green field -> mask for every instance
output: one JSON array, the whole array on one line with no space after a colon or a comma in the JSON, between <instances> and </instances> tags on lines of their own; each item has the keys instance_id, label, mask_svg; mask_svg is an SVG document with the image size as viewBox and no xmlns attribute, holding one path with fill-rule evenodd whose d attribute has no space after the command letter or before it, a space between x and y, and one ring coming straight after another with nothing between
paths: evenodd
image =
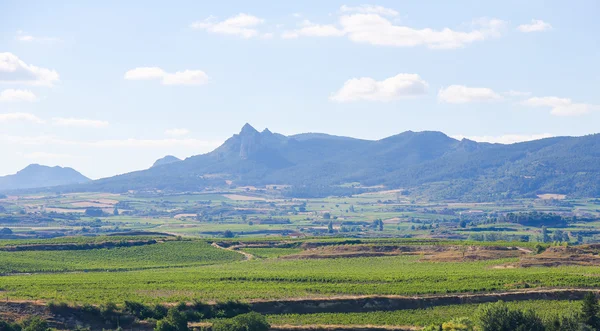
<instances>
[{"instance_id":1,"label":"green field","mask_svg":"<svg viewBox=\"0 0 600 331\"><path fill-rule=\"evenodd\" d=\"M0 252L0 273L27 273L50 272L93 271L116 271L155 268L195 266L241 260L240 254L215 248L204 242L196 241L169 241L162 243L132 247L124 247L105 249L75 250L67 251L36 251ZM0 278L0 284L4 283Z\"/></svg>"},{"instance_id":2,"label":"green field","mask_svg":"<svg viewBox=\"0 0 600 331\"><path fill-rule=\"evenodd\" d=\"M102 272L39 274L24 276L4 276L0 278L0 287L6 296L16 299L40 299L83 303L120 302L129 299L152 303L186 301L197 299L216 301L223 300L273 299L351 295L408 295L503 291L526 287L570 287L591 288L600 286L600 268L572 266L549 268L541 267L517 269L493 269L492 266L504 263L510 260L496 260L481 262L440 263L421 262L414 256L309 260L289 260L267 259L200 266L207 263L224 262L239 259L234 252L210 252L206 261L198 261L186 253L187 263L198 266L166 269L157 269L171 265L181 266L186 263L180 260L159 262L160 258L139 261L130 266L115 259L100 263L95 253L88 261L68 261L67 265L75 269L102 263L108 268L150 268L153 264L155 269L112 273ZM190 243L173 243L179 245L197 245ZM207 253L203 243L199 250ZM40 261L38 269L47 262ZM36 269L35 263L26 267Z\"/></svg>"}]
</instances>

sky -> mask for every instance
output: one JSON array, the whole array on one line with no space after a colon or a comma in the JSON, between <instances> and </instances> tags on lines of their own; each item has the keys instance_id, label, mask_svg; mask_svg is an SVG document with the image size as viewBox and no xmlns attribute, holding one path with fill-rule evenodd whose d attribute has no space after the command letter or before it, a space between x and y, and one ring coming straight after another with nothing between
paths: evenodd
<instances>
[{"instance_id":1,"label":"sky","mask_svg":"<svg viewBox=\"0 0 600 331\"><path fill-rule=\"evenodd\" d=\"M452 137L502 143L510 143L553 136L578 136L600 132L600 35L600 3L596 0L560 1L423 1L419 0L375 1L63 1L1 0L0 13L0 175L12 174L32 163L69 166L95 179L147 168L157 159L168 154L183 158L211 151L249 122L256 128L287 134L318 132L368 139L379 139L406 131L439 130Z\"/></svg>"}]
</instances>

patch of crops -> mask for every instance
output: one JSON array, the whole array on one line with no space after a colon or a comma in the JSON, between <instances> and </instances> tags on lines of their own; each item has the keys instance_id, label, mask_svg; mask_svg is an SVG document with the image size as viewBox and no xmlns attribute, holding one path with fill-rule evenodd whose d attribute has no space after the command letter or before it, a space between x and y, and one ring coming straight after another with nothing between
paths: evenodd
<instances>
[{"instance_id":1,"label":"patch of crops","mask_svg":"<svg viewBox=\"0 0 600 331\"><path fill-rule=\"evenodd\" d=\"M149 268L177 267L218 263L241 260L242 256L238 253L215 248L204 242L198 241L168 241L166 242L143 246L67 251L34 251L0 252L0 273L25 273L48 272L85 271L102 271L129 270Z\"/></svg>"},{"instance_id":2,"label":"patch of crops","mask_svg":"<svg viewBox=\"0 0 600 331\"><path fill-rule=\"evenodd\" d=\"M40 245L63 244L86 244L108 242L130 241L131 240L142 241L163 238L168 238L166 237L154 235L150 236L141 235L139 236L88 236L59 237L50 239L4 239L0 240L0 246Z\"/></svg>"},{"instance_id":3,"label":"patch of crops","mask_svg":"<svg viewBox=\"0 0 600 331\"><path fill-rule=\"evenodd\" d=\"M282 256L295 254L299 253L303 251L302 249L294 248L243 248L242 251L249 253L259 258L276 258Z\"/></svg>"}]
</instances>

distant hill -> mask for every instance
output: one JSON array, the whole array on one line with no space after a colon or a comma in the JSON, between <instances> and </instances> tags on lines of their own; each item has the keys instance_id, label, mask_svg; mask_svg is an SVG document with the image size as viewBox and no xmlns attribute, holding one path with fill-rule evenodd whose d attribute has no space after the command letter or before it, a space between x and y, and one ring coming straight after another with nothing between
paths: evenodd
<instances>
[{"instance_id":1,"label":"distant hill","mask_svg":"<svg viewBox=\"0 0 600 331\"><path fill-rule=\"evenodd\" d=\"M152 166L152 168L155 167L167 164L169 164L181 161L182 160L172 155L168 155L164 157L157 160Z\"/></svg>"},{"instance_id":2,"label":"distant hill","mask_svg":"<svg viewBox=\"0 0 600 331\"><path fill-rule=\"evenodd\" d=\"M594 197L600 196L600 134L581 137L558 137L507 145L474 142L466 139L456 140L440 132L405 132L376 141L365 140L314 133L286 136L266 130L259 132L247 123L239 133L234 135L212 152L190 157L185 160L67 188L65 190L100 190L104 191L151 190L193 191L209 187L224 186L226 179L238 185L288 184L293 186L289 194L297 196L344 194L339 184L358 182L366 186L383 185L389 188L409 188L430 196L448 199L491 200L515 197L534 196L540 193L552 193Z\"/></svg>"},{"instance_id":3,"label":"distant hill","mask_svg":"<svg viewBox=\"0 0 600 331\"><path fill-rule=\"evenodd\" d=\"M41 188L89 182L91 180L84 176L72 168L65 168L57 166L51 167L36 164L32 164L13 175L9 175L0 177L0 191L34 188Z\"/></svg>"}]
</instances>

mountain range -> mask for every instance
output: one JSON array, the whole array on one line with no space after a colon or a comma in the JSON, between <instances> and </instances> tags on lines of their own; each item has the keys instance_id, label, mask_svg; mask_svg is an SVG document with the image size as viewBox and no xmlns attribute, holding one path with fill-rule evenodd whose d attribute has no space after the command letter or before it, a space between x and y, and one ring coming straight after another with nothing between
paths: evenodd
<instances>
[{"instance_id":1,"label":"mountain range","mask_svg":"<svg viewBox=\"0 0 600 331\"><path fill-rule=\"evenodd\" d=\"M291 184L290 195L307 196L353 193L357 191L356 186L352 189L342 190L349 183L358 183L362 186L383 185L388 188L402 188L441 199L464 199L483 201L548 193L593 197L600 196L600 134L577 137L557 137L506 145L476 142L467 139L457 140L437 131L414 132L409 131L375 141L313 133L286 136L266 130L260 132L247 123L239 133L235 134L214 151L182 160L170 156L158 161L149 169L75 185L63 186L59 190L76 191L101 191L120 192L131 190L195 191L208 187L222 187L230 184L243 185Z\"/></svg>"}]
</instances>

